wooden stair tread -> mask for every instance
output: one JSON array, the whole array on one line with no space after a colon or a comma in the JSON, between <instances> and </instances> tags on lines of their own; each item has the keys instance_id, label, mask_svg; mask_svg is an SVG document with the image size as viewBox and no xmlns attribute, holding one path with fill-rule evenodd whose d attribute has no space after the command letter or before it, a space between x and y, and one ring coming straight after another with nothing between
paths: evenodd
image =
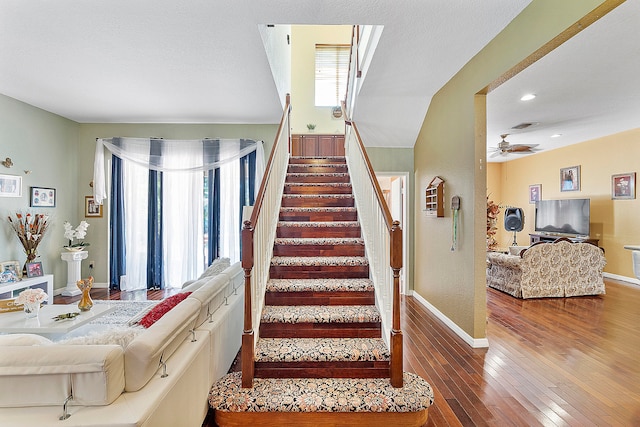
<instances>
[{"instance_id":1,"label":"wooden stair tread","mask_svg":"<svg viewBox=\"0 0 640 427\"><path fill-rule=\"evenodd\" d=\"M389 352L382 338L261 338L257 343L255 350L255 362L283 362L287 363L298 362L372 362L381 361L388 362L390 357Z\"/></svg>"},{"instance_id":2,"label":"wooden stair tread","mask_svg":"<svg viewBox=\"0 0 640 427\"><path fill-rule=\"evenodd\" d=\"M375 305L336 305L332 306L324 305L302 305L298 306L265 306L262 313L261 322L274 323L375 323L381 321L380 313Z\"/></svg>"},{"instance_id":3,"label":"wooden stair tread","mask_svg":"<svg viewBox=\"0 0 640 427\"><path fill-rule=\"evenodd\" d=\"M370 265L366 257L335 256L317 257L285 257L273 256L271 262L271 266L286 266L290 267L299 266L366 266Z\"/></svg>"},{"instance_id":4,"label":"wooden stair tread","mask_svg":"<svg viewBox=\"0 0 640 427\"><path fill-rule=\"evenodd\" d=\"M403 387L397 388L392 387L388 379L369 379L299 378L294 380L275 378L256 378L252 388L241 388L241 373L237 372L226 375L215 383L209 395L209 404L217 411L240 412L244 413L269 412L291 413L325 411L336 414L354 412L358 413L373 412L379 415L386 412L397 413L410 413L426 410L433 402L433 392L430 385L422 378L406 371L403 375ZM314 389L314 395L321 400L310 406L305 398L309 391ZM370 396L373 389L376 393L377 399L352 398L358 396ZM243 406L237 403L243 401ZM274 395L279 397L273 400Z\"/></svg>"},{"instance_id":5,"label":"wooden stair tread","mask_svg":"<svg viewBox=\"0 0 640 427\"><path fill-rule=\"evenodd\" d=\"M268 281L266 286L267 292L292 292L315 291L339 291L362 292L368 291L370 292L374 290L373 284L370 279L363 279L359 278L351 279L334 279L330 278L326 279L272 279Z\"/></svg>"},{"instance_id":6,"label":"wooden stair tread","mask_svg":"<svg viewBox=\"0 0 640 427\"><path fill-rule=\"evenodd\" d=\"M357 221L279 221L277 225L279 227L304 228L333 228L337 227L356 228L360 228L360 223Z\"/></svg>"},{"instance_id":7,"label":"wooden stair tread","mask_svg":"<svg viewBox=\"0 0 640 427\"><path fill-rule=\"evenodd\" d=\"M364 238L324 238L320 237L318 238L277 238L273 241L275 245L291 245L295 246L302 245L314 245L318 246L331 245L364 245Z\"/></svg>"}]
</instances>

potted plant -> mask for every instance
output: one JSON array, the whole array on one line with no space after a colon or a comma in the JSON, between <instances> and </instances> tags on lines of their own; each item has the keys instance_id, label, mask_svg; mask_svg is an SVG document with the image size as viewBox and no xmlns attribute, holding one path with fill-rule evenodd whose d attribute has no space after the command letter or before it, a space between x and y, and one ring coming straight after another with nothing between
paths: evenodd
<instances>
[{"instance_id":1,"label":"potted plant","mask_svg":"<svg viewBox=\"0 0 640 427\"><path fill-rule=\"evenodd\" d=\"M315 129L316 125L311 123L310 123L306 125L309 131L309 132L313 132Z\"/></svg>"}]
</instances>

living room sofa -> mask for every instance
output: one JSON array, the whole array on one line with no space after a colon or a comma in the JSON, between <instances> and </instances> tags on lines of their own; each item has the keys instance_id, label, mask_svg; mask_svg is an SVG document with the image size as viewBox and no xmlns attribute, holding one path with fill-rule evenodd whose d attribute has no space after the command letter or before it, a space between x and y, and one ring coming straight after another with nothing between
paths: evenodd
<instances>
[{"instance_id":1,"label":"living room sofa","mask_svg":"<svg viewBox=\"0 0 640 427\"><path fill-rule=\"evenodd\" d=\"M493 252L487 252L487 285L519 298L565 297L587 295L605 294L605 287L603 279L603 269L606 263L604 253L602 249L592 244L579 242L575 243L565 238L561 238L552 243L537 243L521 251L519 255L515 255Z\"/></svg>"},{"instance_id":2,"label":"living room sofa","mask_svg":"<svg viewBox=\"0 0 640 427\"><path fill-rule=\"evenodd\" d=\"M227 373L240 347L243 321L243 291L244 275L239 262L219 274L208 276L189 284L182 291L191 293L153 324L139 333L125 346L112 344L96 345L73 345L52 343L45 338L28 334L0 336L0 424L4 426L147 426L152 427L201 426L208 410L208 396L212 383ZM64 412L70 415L66 420L59 420Z\"/></svg>"}]
</instances>

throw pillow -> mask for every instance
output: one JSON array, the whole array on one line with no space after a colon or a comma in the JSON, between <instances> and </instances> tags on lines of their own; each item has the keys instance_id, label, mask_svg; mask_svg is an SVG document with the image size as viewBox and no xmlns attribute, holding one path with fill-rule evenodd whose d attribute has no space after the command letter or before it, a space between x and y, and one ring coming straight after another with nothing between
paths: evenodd
<instances>
[{"instance_id":1,"label":"throw pillow","mask_svg":"<svg viewBox=\"0 0 640 427\"><path fill-rule=\"evenodd\" d=\"M146 328L148 328L152 325L168 312L179 303L191 294L191 292L182 292L167 298L158 304L152 309L143 317L139 320L138 324Z\"/></svg>"},{"instance_id":2,"label":"throw pillow","mask_svg":"<svg viewBox=\"0 0 640 427\"><path fill-rule=\"evenodd\" d=\"M219 258L214 260L211 264L200 277L200 278L213 276L221 273L230 266L230 258Z\"/></svg>"},{"instance_id":3,"label":"throw pillow","mask_svg":"<svg viewBox=\"0 0 640 427\"><path fill-rule=\"evenodd\" d=\"M95 331L85 336L76 337L59 341L55 344L62 345L119 345L124 348L140 334L145 329L140 327L124 327L120 328L115 328L102 331Z\"/></svg>"}]
</instances>

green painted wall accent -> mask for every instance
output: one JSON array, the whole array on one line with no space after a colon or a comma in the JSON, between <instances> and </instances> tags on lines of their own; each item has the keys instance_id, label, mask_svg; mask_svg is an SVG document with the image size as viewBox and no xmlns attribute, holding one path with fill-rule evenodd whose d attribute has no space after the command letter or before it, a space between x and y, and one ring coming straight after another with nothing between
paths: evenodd
<instances>
[{"instance_id":1,"label":"green painted wall accent","mask_svg":"<svg viewBox=\"0 0 640 427\"><path fill-rule=\"evenodd\" d=\"M14 165L11 169L0 165L0 174L22 176L22 198L0 198L0 261L18 260L22 265L26 259L23 249L7 221L7 216L12 212L28 210L48 214L50 218L50 227L38 248L39 257L35 260L42 262L45 274L54 274L54 286L57 288L66 286L66 263L60 259L62 248L65 244L63 225L64 221L69 221L73 224L78 224L81 212L78 203L77 185L78 159L77 153L78 139L78 124L74 122L6 96L0 94L0 157L4 160L7 156L12 159ZM54 188L56 192L56 206L51 208L30 208L30 186ZM88 229L87 241L91 241L93 229Z\"/></svg>"}]
</instances>

